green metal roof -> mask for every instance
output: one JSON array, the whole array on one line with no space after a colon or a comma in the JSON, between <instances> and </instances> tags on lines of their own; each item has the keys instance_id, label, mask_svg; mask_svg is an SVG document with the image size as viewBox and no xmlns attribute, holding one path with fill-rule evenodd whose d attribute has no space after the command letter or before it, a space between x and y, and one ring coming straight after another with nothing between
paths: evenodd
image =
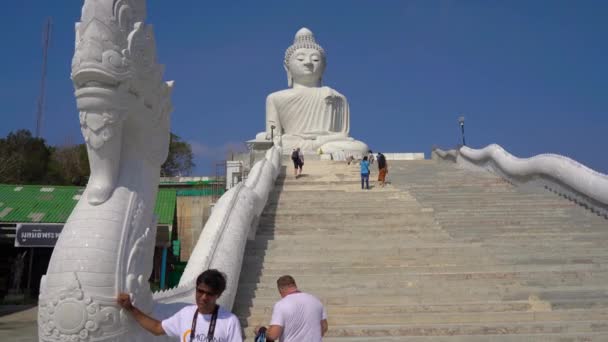
<instances>
[{"instance_id":1,"label":"green metal roof","mask_svg":"<svg viewBox=\"0 0 608 342\"><path fill-rule=\"evenodd\" d=\"M172 225L174 220L176 204L176 191L172 189L160 189L158 192L156 201L155 210L158 220L157 224L165 224Z\"/></svg>"},{"instance_id":2,"label":"green metal roof","mask_svg":"<svg viewBox=\"0 0 608 342\"><path fill-rule=\"evenodd\" d=\"M221 196L225 192L225 188L210 189L212 188L207 188L203 189L193 189L177 190L177 196L212 196L216 195L217 196Z\"/></svg>"},{"instance_id":3,"label":"green metal roof","mask_svg":"<svg viewBox=\"0 0 608 342\"><path fill-rule=\"evenodd\" d=\"M81 195L83 188L66 186L12 185L0 185L0 222L35 222L58 223L65 222L70 214Z\"/></svg>"},{"instance_id":4,"label":"green metal roof","mask_svg":"<svg viewBox=\"0 0 608 342\"><path fill-rule=\"evenodd\" d=\"M70 186L13 185L0 184L0 222L21 223L33 222L50 223L65 223L84 190L82 187ZM172 224L176 203L176 191L172 189L161 189L158 194L154 213L158 216L158 224Z\"/></svg>"}]
</instances>

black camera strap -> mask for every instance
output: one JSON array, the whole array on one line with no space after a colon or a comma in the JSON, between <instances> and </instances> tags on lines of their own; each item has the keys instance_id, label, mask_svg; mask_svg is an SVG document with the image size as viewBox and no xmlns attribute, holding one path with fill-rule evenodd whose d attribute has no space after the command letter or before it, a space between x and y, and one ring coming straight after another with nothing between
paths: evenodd
<instances>
[{"instance_id":1,"label":"black camera strap","mask_svg":"<svg viewBox=\"0 0 608 342\"><path fill-rule=\"evenodd\" d=\"M215 330L219 309L219 305L216 304L210 321L209 328L207 336L207 341L212 341L214 337ZM196 326L197 324L198 308L196 308L193 318L192 323L190 337L190 342L194 341L195 335Z\"/></svg>"}]
</instances>

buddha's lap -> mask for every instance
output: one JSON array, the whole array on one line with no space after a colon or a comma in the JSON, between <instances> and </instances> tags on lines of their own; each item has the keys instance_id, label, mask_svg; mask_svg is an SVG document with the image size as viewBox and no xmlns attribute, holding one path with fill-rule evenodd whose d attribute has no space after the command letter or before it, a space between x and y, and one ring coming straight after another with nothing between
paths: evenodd
<instances>
[{"instance_id":1,"label":"buddha's lap","mask_svg":"<svg viewBox=\"0 0 608 342\"><path fill-rule=\"evenodd\" d=\"M321 149L325 153L330 153L343 152L351 154L363 155L367 153L368 147L366 144L353 138L335 135L330 137L328 136L320 136L316 139L307 139L297 136L286 134L282 136L282 143L285 151L290 151L294 148L299 148L304 151L315 152Z\"/></svg>"}]
</instances>

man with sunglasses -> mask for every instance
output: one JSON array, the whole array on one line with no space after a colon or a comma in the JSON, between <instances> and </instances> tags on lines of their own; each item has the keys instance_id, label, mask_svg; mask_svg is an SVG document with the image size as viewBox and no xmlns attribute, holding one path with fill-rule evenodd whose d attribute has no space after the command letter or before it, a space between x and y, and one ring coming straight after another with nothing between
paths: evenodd
<instances>
[{"instance_id":1,"label":"man with sunglasses","mask_svg":"<svg viewBox=\"0 0 608 342\"><path fill-rule=\"evenodd\" d=\"M216 302L226 288L226 279L222 273L214 269L208 269L197 277L195 297L197 305L190 305L183 308L172 316L162 321L157 320L140 311L140 310L132 304L129 294L123 293L119 294L117 300L118 304L133 316L138 323L145 329L155 335L166 335L179 338L181 342L200 341L229 342L242 341L241 328L238 318L232 313L221 308Z\"/></svg>"}]
</instances>

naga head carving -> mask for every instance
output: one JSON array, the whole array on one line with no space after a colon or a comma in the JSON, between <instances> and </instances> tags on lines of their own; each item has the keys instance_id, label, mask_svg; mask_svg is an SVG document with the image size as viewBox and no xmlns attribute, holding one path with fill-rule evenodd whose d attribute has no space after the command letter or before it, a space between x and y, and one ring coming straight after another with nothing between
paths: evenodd
<instances>
[{"instance_id":1,"label":"naga head carving","mask_svg":"<svg viewBox=\"0 0 608 342\"><path fill-rule=\"evenodd\" d=\"M162 81L164 69L156 60L156 45L152 28L144 23L146 8L145 0L113 0L102 1L86 0L82 10L82 20L76 26L76 44L72 64L72 76L80 119L81 130L87 144L91 169L91 175L87 189L87 197L90 204L98 205L108 200L117 183L122 156L122 146L126 144L136 145L139 153L131 158L144 158L156 165L160 166L166 157L169 143L169 115L172 108L170 98L173 83Z\"/></svg>"},{"instance_id":2,"label":"naga head carving","mask_svg":"<svg viewBox=\"0 0 608 342\"><path fill-rule=\"evenodd\" d=\"M116 0L112 3L101 1L85 1L82 13L82 21L76 25L76 44L72 64L72 78L80 111L95 111L112 109L127 110L128 102L140 102L148 111L161 112L157 105L162 102L163 88L167 86L162 81L163 67L156 62L156 46L152 29L149 25L143 24L146 8L144 0Z\"/></svg>"}]
</instances>

